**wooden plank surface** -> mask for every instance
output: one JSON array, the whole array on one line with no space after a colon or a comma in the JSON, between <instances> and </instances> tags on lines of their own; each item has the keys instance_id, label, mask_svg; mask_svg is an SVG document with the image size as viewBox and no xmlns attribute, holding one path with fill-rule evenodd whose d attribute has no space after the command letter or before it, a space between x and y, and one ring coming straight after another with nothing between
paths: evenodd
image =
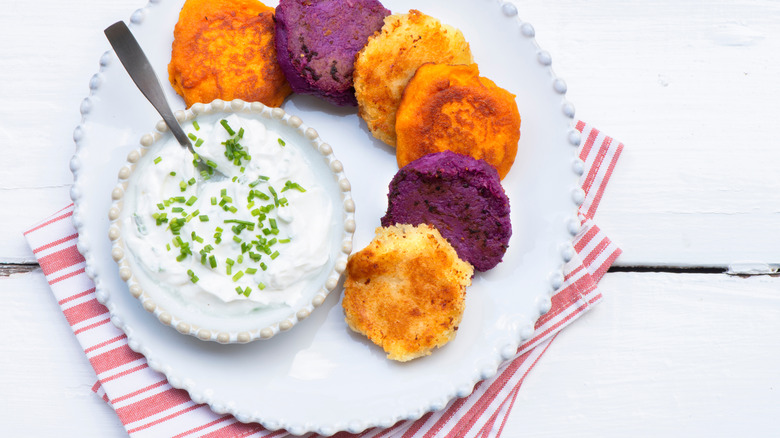
<instances>
[{"instance_id":1,"label":"wooden plank surface","mask_svg":"<svg viewBox=\"0 0 780 438\"><path fill-rule=\"evenodd\" d=\"M607 275L600 285L605 296L604 302L561 333L529 376L517 399L505 436L568 437L642 436L770 437L780 432L780 418L777 413L780 402L780 356L776 353L780 340L780 278L764 276L746 278L709 274L656 274L616 273Z\"/></svg>"},{"instance_id":2,"label":"wooden plank surface","mask_svg":"<svg viewBox=\"0 0 780 438\"><path fill-rule=\"evenodd\" d=\"M568 97L578 108L577 115L628 145L599 215L599 222L626 250L620 265L720 266L747 261L780 263L780 178L777 171L780 154L774 120L780 100L780 88L771 85L780 71L780 43L775 24L780 16L780 3L772 1L714 2L676 1L646 2L627 8L618 0L603 0L586 4L571 0L553 3L519 2L520 17L535 25L538 43L552 54L554 70L569 83ZM0 262L32 261L32 255L21 238L21 231L47 211L46 203L56 210L65 201L71 176L66 166L73 151L71 133L79 119L78 108L103 51L107 48L101 29L117 19L127 19L144 1L78 2L68 6L49 0L43 3L14 3L12 20L7 14L0 31L3 41L17 41L14 35L29 35L16 43L0 45L0 57L7 68L0 69L0 90L5 102L0 108L0 136L5 154L0 189L5 205L15 205L0 216L8 231L0 236Z\"/></svg>"},{"instance_id":3,"label":"wooden plank surface","mask_svg":"<svg viewBox=\"0 0 780 438\"><path fill-rule=\"evenodd\" d=\"M503 437L746 436L770 436L780 428L776 412L780 402L780 354L780 278L767 276L743 278L719 274L609 273L601 283L605 301L562 332L529 375L520 392ZM0 288L7 300L0 313L6 331L0 342L3 353L0 389L8 401L0 413L0 423L6 436L61 436L98 437L123 436L122 428L112 410L90 390L95 376L68 327L39 270L0 279Z\"/></svg>"},{"instance_id":4,"label":"wooden plank surface","mask_svg":"<svg viewBox=\"0 0 780 438\"><path fill-rule=\"evenodd\" d=\"M568 98L576 105L578 116L625 143L626 149L597 215L597 222L625 251L617 263L632 272L608 273L603 282L605 302L562 333L530 375L520 393L503 436L771 436L780 430L776 409L779 405L780 277L763 275L745 278L720 274L653 273L657 269L731 267L738 271L773 272L780 264L780 143L775 133L780 88L774 85L780 71L780 2L770 0L633 2L564 0L557 2L517 2L520 17L534 25L539 44L552 54L554 70L568 82ZM5 302L0 314L6 336L0 337L0 391L8 401L0 413L4 436L126 436L113 411L90 391L95 376L70 332L39 270L30 271L34 259L21 234L29 225L68 203L72 130L80 120L79 107L106 45L101 29L118 19L126 20L145 0L9 2L0 20L0 97L0 142L5 157L0 167L0 266L0 286Z\"/></svg>"}]
</instances>

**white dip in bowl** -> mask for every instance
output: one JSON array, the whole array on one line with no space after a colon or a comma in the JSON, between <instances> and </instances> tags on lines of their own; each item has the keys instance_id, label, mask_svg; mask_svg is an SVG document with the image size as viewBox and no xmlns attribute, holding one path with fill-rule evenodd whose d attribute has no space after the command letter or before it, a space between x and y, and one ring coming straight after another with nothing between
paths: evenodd
<instances>
[{"instance_id":1,"label":"white dip in bowl","mask_svg":"<svg viewBox=\"0 0 780 438\"><path fill-rule=\"evenodd\" d=\"M333 157L331 147L296 117L257 103L215 101L207 105L195 104L192 109L177 115L192 141L199 160L159 124L161 131L142 137L140 148L128 155L128 165L121 170L109 217L112 221L109 233L114 246L112 254L131 293L164 323L197 338L225 343L242 342L271 337L281 330L287 330L311 313L337 284L351 250L354 227L354 203L340 162Z\"/></svg>"}]
</instances>

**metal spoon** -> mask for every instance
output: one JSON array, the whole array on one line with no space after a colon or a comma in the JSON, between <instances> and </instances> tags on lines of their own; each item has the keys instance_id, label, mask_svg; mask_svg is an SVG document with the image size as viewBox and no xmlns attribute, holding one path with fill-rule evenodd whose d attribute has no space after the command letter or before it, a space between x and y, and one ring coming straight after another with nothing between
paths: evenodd
<instances>
[{"instance_id":1,"label":"metal spoon","mask_svg":"<svg viewBox=\"0 0 780 438\"><path fill-rule=\"evenodd\" d=\"M134 82L140 90L162 117L174 136L181 145L189 148L191 152L195 154L192 144L174 116L166 99L159 81L150 63L136 40L124 22L118 21L104 30L105 34L116 54Z\"/></svg>"}]
</instances>

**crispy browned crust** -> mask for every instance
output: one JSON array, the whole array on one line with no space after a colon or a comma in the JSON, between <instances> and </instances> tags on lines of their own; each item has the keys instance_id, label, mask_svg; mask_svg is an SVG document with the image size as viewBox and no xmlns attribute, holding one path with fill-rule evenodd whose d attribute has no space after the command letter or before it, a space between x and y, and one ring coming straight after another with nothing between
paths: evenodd
<instances>
[{"instance_id":1,"label":"crispy browned crust","mask_svg":"<svg viewBox=\"0 0 780 438\"><path fill-rule=\"evenodd\" d=\"M391 360L406 361L430 354L435 347L441 347L454 338L465 307L465 289L471 282L474 268L468 263L460 260L452 247L435 228L424 224L417 226L401 225L377 229L375 238L367 247L353 255L348 262L344 296L342 301L347 323L351 329L366 336L373 342L383 348Z\"/></svg>"},{"instance_id":2,"label":"crispy browned crust","mask_svg":"<svg viewBox=\"0 0 780 438\"><path fill-rule=\"evenodd\" d=\"M354 83L360 116L365 120L371 133L377 138L391 146L395 146L395 124L396 112L404 88L419 66L428 62L447 64L467 64L473 62L469 45L460 31L416 10L410 10L408 14L386 16L382 29L374 35L356 57L354 76Z\"/></svg>"},{"instance_id":3,"label":"crispy browned crust","mask_svg":"<svg viewBox=\"0 0 780 438\"><path fill-rule=\"evenodd\" d=\"M397 112L396 123L397 144L396 155L399 168L425 155L447 150L484 160L495 168L503 180L515 161L520 133L521 120L513 94L499 87L492 80L479 76L478 65L455 65L425 64L419 68L406 87Z\"/></svg>"},{"instance_id":4,"label":"crispy browned crust","mask_svg":"<svg viewBox=\"0 0 780 438\"><path fill-rule=\"evenodd\" d=\"M277 108L292 91L278 63L274 41L274 9L254 0L187 0L182 9L175 27L171 61L168 67L169 80L174 89L184 98L187 108L197 102L208 103L217 98L225 100L240 99L260 102Z\"/></svg>"}]
</instances>

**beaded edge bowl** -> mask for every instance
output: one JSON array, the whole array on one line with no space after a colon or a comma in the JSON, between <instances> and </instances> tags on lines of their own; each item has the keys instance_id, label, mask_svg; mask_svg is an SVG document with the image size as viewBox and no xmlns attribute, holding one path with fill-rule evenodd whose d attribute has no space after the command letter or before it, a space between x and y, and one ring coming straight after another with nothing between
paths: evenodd
<instances>
[{"instance_id":1,"label":"beaded edge bowl","mask_svg":"<svg viewBox=\"0 0 780 438\"><path fill-rule=\"evenodd\" d=\"M311 146L322 156L337 182L342 202L342 228L341 245L336 260L329 262L332 266L325 282L313 295L312 299L300 307L291 309L290 314L271 324L240 331L225 330L215 327L206 327L192 322L186 315L176 314L161 307L153 298L154 293L143 289L137 280L127 259L121 229L121 212L125 192L132 174L139 160L159 141L171 135L163 121L158 121L155 132L142 135L139 146L127 155L127 162L119 171L117 184L111 192L112 203L108 213L110 222L108 236L112 243L111 255L118 266L120 278L128 285L129 293L139 300L145 310L153 314L165 325L173 327L180 333L189 335L205 341L215 341L223 344L234 343L246 343L260 339L268 339L280 332L289 330L321 305L330 292L335 289L346 267L347 259L352 249L352 240L356 225L354 216L355 206L351 193L351 185L344 173L342 163L335 158L331 146L322 140L316 130L304 124L300 118L289 114L280 108L270 108L258 102L249 103L238 99L228 102L216 100L208 104L196 104L186 111L176 111L175 116L179 122L195 120L198 116L220 113L229 114L241 114L290 127L302 137L301 147Z\"/></svg>"}]
</instances>

